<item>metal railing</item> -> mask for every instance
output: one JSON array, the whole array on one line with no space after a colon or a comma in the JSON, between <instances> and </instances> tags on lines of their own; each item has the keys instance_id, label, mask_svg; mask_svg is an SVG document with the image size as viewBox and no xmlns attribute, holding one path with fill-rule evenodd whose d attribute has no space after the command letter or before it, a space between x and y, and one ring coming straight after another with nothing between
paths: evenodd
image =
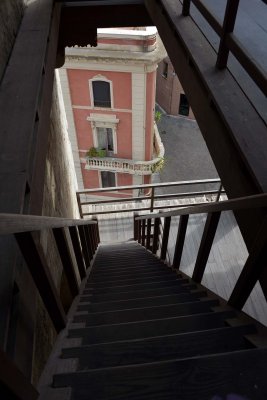
<instances>
[{"instance_id":1,"label":"metal railing","mask_svg":"<svg viewBox=\"0 0 267 400\"><path fill-rule=\"evenodd\" d=\"M115 187L95 189L89 189L82 191L78 191L76 194L81 218L87 216L99 214L116 213L143 211L149 210L151 213L155 210L170 208L175 208L184 207L185 204L175 204L163 205L159 203L162 200L170 200L192 198L201 200L204 196L215 196L214 201L219 201L221 194L226 193L222 187L220 179L206 179L204 180L197 180L161 183ZM177 193L165 194L156 194L156 190L164 188L183 187L193 187L197 185L216 185L217 189L203 190L185 191ZM125 192L126 190L143 192L147 191L147 195L143 196L136 196L116 198L105 200L92 200L91 195L99 195L116 192L116 196L121 191ZM118 204L121 203L135 203L135 206L122 209L111 210L108 206ZM103 210L91 210L88 208L100 205L107 206L107 208ZM186 205L192 205L192 206L203 203L201 201L195 202ZM142 204L143 199L148 204Z\"/></svg>"}]
</instances>

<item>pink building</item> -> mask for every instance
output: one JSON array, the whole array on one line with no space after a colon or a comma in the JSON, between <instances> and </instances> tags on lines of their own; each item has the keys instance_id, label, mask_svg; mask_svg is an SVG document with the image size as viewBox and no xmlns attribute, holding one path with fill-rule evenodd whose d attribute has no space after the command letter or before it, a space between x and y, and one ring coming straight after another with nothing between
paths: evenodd
<instances>
[{"instance_id":1,"label":"pink building","mask_svg":"<svg viewBox=\"0 0 267 400\"><path fill-rule=\"evenodd\" d=\"M151 27L134 29L98 29L98 46L94 48L72 48L67 50L66 62L60 73L62 88L69 128L69 134L72 145L76 167L76 171L79 189L84 189L142 184L150 182L159 160L163 155L163 150L154 121L156 81L156 71L158 63L167 55L157 38L157 30ZM120 194L113 193L113 197ZM124 194L133 195L129 192Z\"/></svg>"}]
</instances>

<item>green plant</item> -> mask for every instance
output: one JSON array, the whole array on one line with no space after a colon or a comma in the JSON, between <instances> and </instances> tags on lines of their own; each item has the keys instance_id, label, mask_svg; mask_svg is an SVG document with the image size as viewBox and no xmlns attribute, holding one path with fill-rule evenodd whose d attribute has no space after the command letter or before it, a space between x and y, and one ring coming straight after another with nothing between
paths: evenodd
<instances>
[{"instance_id":1,"label":"green plant","mask_svg":"<svg viewBox=\"0 0 267 400\"><path fill-rule=\"evenodd\" d=\"M156 111L155 114L155 120L157 124L160 120L162 115L163 114L159 111Z\"/></svg>"},{"instance_id":2,"label":"green plant","mask_svg":"<svg viewBox=\"0 0 267 400\"><path fill-rule=\"evenodd\" d=\"M94 147L92 147L88 150L87 155L89 157L106 157L106 150L104 149L98 149Z\"/></svg>"},{"instance_id":3,"label":"green plant","mask_svg":"<svg viewBox=\"0 0 267 400\"><path fill-rule=\"evenodd\" d=\"M165 160L164 157L160 157L160 159L153 165L151 169L152 173L159 172L162 170L165 164Z\"/></svg>"}]
</instances>

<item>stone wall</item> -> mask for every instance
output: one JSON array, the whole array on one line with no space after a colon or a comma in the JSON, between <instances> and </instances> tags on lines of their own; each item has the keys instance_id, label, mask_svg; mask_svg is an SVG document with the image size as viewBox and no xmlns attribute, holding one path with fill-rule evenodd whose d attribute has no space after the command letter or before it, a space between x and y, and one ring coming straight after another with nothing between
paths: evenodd
<instances>
[{"instance_id":1,"label":"stone wall","mask_svg":"<svg viewBox=\"0 0 267 400\"><path fill-rule=\"evenodd\" d=\"M51 216L73 218L79 218L79 212L76 197L77 184L70 142L68 137L66 116L58 74L56 70L54 85L49 138L49 146L46 161L46 175L42 215ZM40 298L38 298L35 338L35 348L33 362L33 380L36 384L46 361L52 349L56 336L53 326ZM46 231L41 234L41 243L46 256L47 261L65 309L67 309L72 300L62 272L62 266L53 237L51 232Z\"/></svg>"},{"instance_id":2,"label":"stone wall","mask_svg":"<svg viewBox=\"0 0 267 400\"><path fill-rule=\"evenodd\" d=\"M0 3L0 59L0 83L4 72L15 40L21 20L23 14L23 10L27 1L28 0L1 0Z\"/></svg>"}]
</instances>

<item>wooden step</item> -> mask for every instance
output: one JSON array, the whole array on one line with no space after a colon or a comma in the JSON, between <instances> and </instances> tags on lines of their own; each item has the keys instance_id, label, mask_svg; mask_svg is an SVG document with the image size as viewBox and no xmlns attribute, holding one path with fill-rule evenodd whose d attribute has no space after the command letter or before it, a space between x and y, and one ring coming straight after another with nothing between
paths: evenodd
<instances>
[{"instance_id":1,"label":"wooden step","mask_svg":"<svg viewBox=\"0 0 267 400\"><path fill-rule=\"evenodd\" d=\"M92 268L99 273L108 272L126 272L133 269L138 270L148 269L152 270L153 268L156 269L160 270L166 268L166 266L162 263L155 262L151 261L137 261L129 263L125 262L119 263L116 264L104 263L100 265L98 264L94 264Z\"/></svg>"},{"instance_id":2,"label":"wooden step","mask_svg":"<svg viewBox=\"0 0 267 400\"><path fill-rule=\"evenodd\" d=\"M186 334L170 335L166 332L166 336L151 338L95 345L83 346L63 349L62 358L79 358L79 370L100 368L153 362L191 357L216 353L220 353L252 348L254 346L243 336L256 333L256 328L252 325L243 325L245 326L226 327L199 332L190 333Z\"/></svg>"},{"instance_id":3,"label":"wooden step","mask_svg":"<svg viewBox=\"0 0 267 400\"><path fill-rule=\"evenodd\" d=\"M108 368L83 372L64 374L54 376L53 387L72 386L72 400L104 399L113 400L117 399L142 400L154 399L161 400L220 400L236 399L265 400L267 395L266 363L267 349L252 349L217 355L189 359L113 368Z\"/></svg>"},{"instance_id":4,"label":"wooden step","mask_svg":"<svg viewBox=\"0 0 267 400\"><path fill-rule=\"evenodd\" d=\"M99 302L116 301L122 300L142 298L149 297L164 295L172 294L185 293L198 288L195 284L181 285L176 284L174 285L166 285L162 288L153 288L144 290L134 291L128 291L116 293L104 294L94 294L82 295L81 298L85 301L89 301L97 303Z\"/></svg>"},{"instance_id":5,"label":"wooden step","mask_svg":"<svg viewBox=\"0 0 267 400\"><path fill-rule=\"evenodd\" d=\"M187 302L191 300L195 301L206 296L206 291L197 291L190 293L182 293L175 295L170 294L163 296L158 296L142 298L130 300L114 301L95 303L80 303L77 307L77 311L98 312L114 311L119 310L139 308L143 307L145 299L146 306L155 306L167 304L182 303Z\"/></svg>"},{"instance_id":6,"label":"wooden step","mask_svg":"<svg viewBox=\"0 0 267 400\"><path fill-rule=\"evenodd\" d=\"M165 266L159 267L149 267L149 266L145 268L129 268L122 271L117 271L105 270L102 272L98 270L93 270L90 274L90 279L108 279L114 276L115 277L125 277L133 275L133 276L137 276L159 274L174 274L174 271L169 268Z\"/></svg>"},{"instance_id":7,"label":"wooden step","mask_svg":"<svg viewBox=\"0 0 267 400\"><path fill-rule=\"evenodd\" d=\"M128 309L126 310L95 313L77 315L73 317L73 322L85 322L87 326L93 326L106 325L138 321L142 321L165 318L169 318L194 314L201 313L212 312L211 308L219 305L218 300L203 300L205 301L190 302L188 303L163 305L151 307L146 307L145 301L143 308Z\"/></svg>"},{"instance_id":8,"label":"wooden step","mask_svg":"<svg viewBox=\"0 0 267 400\"><path fill-rule=\"evenodd\" d=\"M130 285L126 285L118 284L115 286L96 287L92 285L84 290L84 294L95 294L95 293L99 295L103 294L120 293L126 292L130 293L134 292L135 293L139 291L162 288L167 287L176 286L180 286L189 283L189 280L184 278L182 279L171 279L164 280L163 277L161 281L142 283L137 283Z\"/></svg>"},{"instance_id":9,"label":"wooden step","mask_svg":"<svg viewBox=\"0 0 267 400\"><path fill-rule=\"evenodd\" d=\"M69 329L69 338L83 338L83 344L91 344L127 340L131 340L150 337L161 336L165 335L167 331L170 334L174 334L212 329L220 327L226 326L225 320L229 318L235 318L235 313L231 311L219 311L221 312L216 312L171 318L167 318L149 321L135 322L120 324L108 325L89 328L83 328Z\"/></svg>"},{"instance_id":10,"label":"wooden step","mask_svg":"<svg viewBox=\"0 0 267 400\"><path fill-rule=\"evenodd\" d=\"M87 289L93 286L93 287L98 288L109 286L122 285L128 285L142 283L149 282L153 283L154 282L165 280L165 281L170 280L180 279L184 278L180 275L177 275L173 273L174 274L168 274L166 275L160 274L153 276L153 275L149 277L145 276L146 277L139 277L138 275L129 279L129 278L124 279L122 278L113 280L113 279L106 280L94 279L88 279L88 281L86 285L85 286Z\"/></svg>"}]
</instances>

